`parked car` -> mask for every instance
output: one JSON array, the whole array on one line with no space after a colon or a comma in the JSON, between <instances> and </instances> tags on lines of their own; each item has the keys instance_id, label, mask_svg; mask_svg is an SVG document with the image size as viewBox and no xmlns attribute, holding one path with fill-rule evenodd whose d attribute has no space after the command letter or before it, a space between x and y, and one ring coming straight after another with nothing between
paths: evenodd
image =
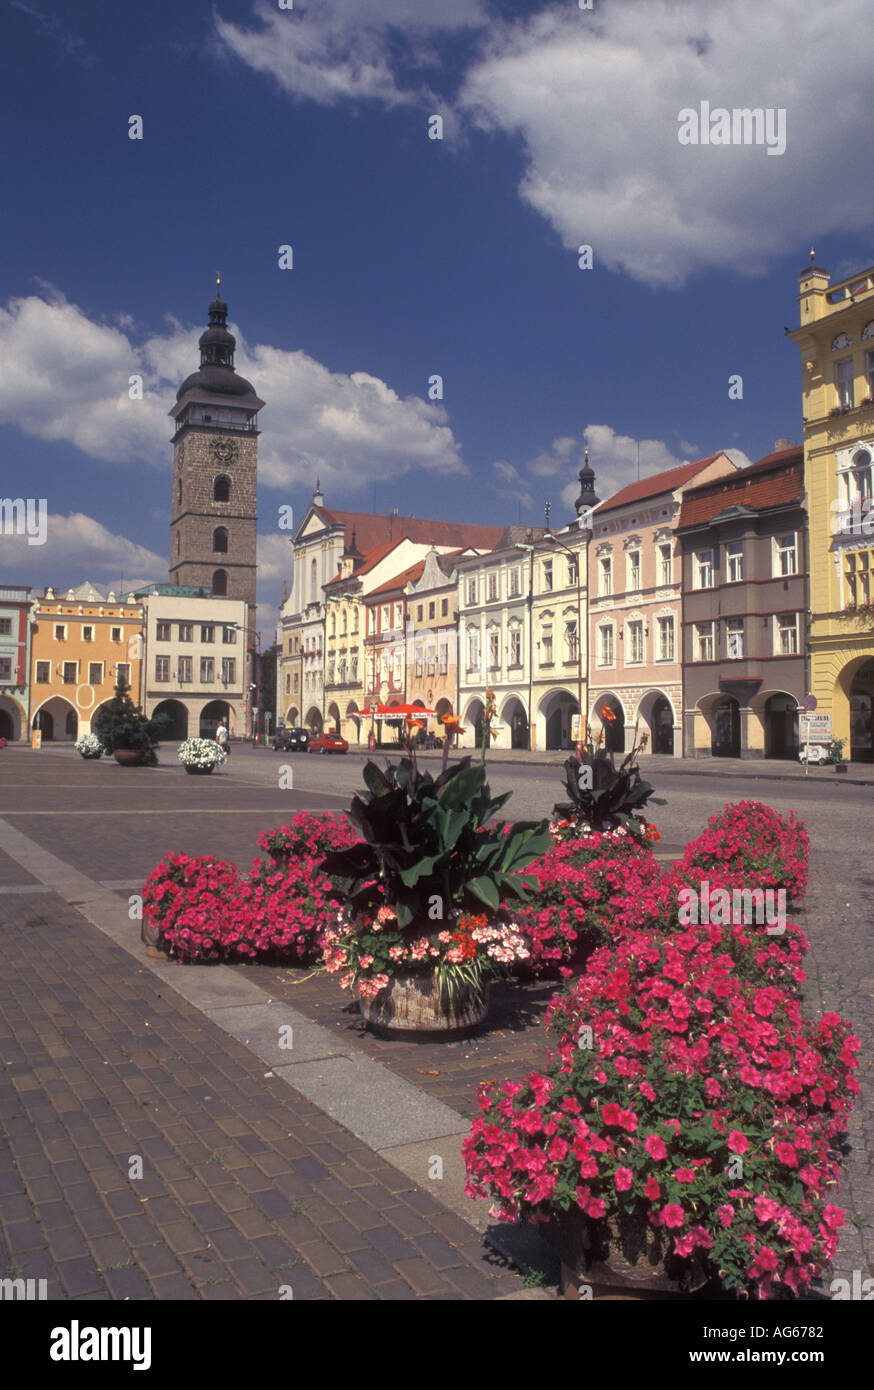
<instances>
[{"instance_id":1,"label":"parked car","mask_svg":"<svg viewBox=\"0 0 874 1390\"><path fill-rule=\"evenodd\" d=\"M315 737L310 738L307 751L325 754L331 752L348 752L349 744L345 739L334 733L326 731Z\"/></svg>"},{"instance_id":2,"label":"parked car","mask_svg":"<svg viewBox=\"0 0 874 1390\"><path fill-rule=\"evenodd\" d=\"M276 732L273 742L274 751L295 751L306 752L310 739L309 731L305 728L299 727L286 727Z\"/></svg>"},{"instance_id":3,"label":"parked car","mask_svg":"<svg viewBox=\"0 0 874 1390\"><path fill-rule=\"evenodd\" d=\"M819 765L832 762L832 751L829 744L811 743L809 747L803 743L799 751L799 761L803 764L808 762L812 765Z\"/></svg>"}]
</instances>

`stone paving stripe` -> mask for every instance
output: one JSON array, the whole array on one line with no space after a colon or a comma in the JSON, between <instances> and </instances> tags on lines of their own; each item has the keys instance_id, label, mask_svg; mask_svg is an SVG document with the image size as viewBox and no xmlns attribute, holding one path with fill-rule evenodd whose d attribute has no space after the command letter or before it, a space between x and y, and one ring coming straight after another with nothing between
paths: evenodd
<instances>
[{"instance_id":1,"label":"stone paving stripe","mask_svg":"<svg viewBox=\"0 0 874 1390\"><path fill-rule=\"evenodd\" d=\"M355 1056L358 1050L354 1042L344 1044L334 1032L314 1023L306 1016L278 1001L250 1005L236 1005L202 1009L205 1015L272 1067L282 1067L339 1056ZM280 1027L289 1027L291 1031L291 1047L280 1045Z\"/></svg>"},{"instance_id":2,"label":"stone paving stripe","mask_svg":"<svg viewBox=\"0 0 874 1390\"><path fill-rule=\"evenodd\" d=\"M0 886L0 894L18 894L39 893L54 892L53 888L49 885L45 884L25 884L21 885L6 885Z\"/></svg>"},{"instance_id":3,"label":"stone paving stripe","mask_svg":"<svg viewBox=\"0 0 874 1390\"><path fill-rule=\"evenodd\" d=\"M276 1073L377 1152L387 1147L468 1132L470 1121L368 1058L358 1055L354 1057L343 1056L275 1068Z\"/></svg>"},{"instance_id":4,"label":"stone paving stripe","mask_svg":"<svg viewBox=\"0 0 874 1390\"><path fill-rule=\"evenodd\" d=\"M409 1144L379 1148L380 1155L411 1178L417 1186L426 1190L482 1234L495 1224L488 1214L487 1204L464 1195L466 1172L461 1153L461 1145L464 1135L456 1131L439 1137ZM442 1178L431 1178L431 1171L439 1171L433 1163L436 1157L442 1161Z\"/></svg>"}]
</instances>

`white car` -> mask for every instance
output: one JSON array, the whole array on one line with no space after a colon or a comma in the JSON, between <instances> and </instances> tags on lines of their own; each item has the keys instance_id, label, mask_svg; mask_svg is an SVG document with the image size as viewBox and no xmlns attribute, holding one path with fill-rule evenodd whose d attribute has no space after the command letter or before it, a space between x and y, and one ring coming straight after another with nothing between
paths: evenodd
<instances>
[{"instance_id":1,"label":"white car","mask_svg":"<svg viewBox=\"0 0 874 1390\"><path fill-rule=\"evenodd\" d=\"M813 766L831 762L831 752L830 745L812 743L808 746L802 745L799 752L799 762L804 763L810 762Z\"/></svg>"}]
</instances>

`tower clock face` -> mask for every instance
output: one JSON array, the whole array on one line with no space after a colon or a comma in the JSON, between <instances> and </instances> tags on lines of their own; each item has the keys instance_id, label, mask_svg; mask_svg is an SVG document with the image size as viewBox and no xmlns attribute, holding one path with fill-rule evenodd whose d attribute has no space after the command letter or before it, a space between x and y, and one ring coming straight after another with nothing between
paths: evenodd
<instances>
[{"instance_id":1,"label":"tower clock face","mask_svg":"<svg viewBox=\"0 0 874 1390\"><path fill-rule=\"evenodd\" d=\"M236 461L238 453L238 446L235 441L219 438L212 443L211 452L213 459L219 464L232 464Z\"/></svg>"}]
</instances>

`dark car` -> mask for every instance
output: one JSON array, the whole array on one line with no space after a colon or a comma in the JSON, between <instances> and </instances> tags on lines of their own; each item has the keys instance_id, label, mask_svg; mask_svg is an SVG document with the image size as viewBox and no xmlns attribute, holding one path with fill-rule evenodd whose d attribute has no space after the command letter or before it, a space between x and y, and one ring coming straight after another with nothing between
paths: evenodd
<instances>
[{"instance_id":1,"label":"dark car","mask_svg":"<svg viewBox=\"0 0 874 1390\"><path fill-rule=\"evenodd\" d=\"M273 743L274 751L296 751L307 752L310 736L308 730L300 727L287 727L276 731Z\"/></svg>"},{"instance_id":2,"label":"dark car","mask_svg":"<svg viewBox=\"0 0 874 1390\"><path fill-rule=\"evenodd\" d=\"M309 739L308 752L318 752L324 754L331 752L348 752L349 744L343 737L331 732L325 732Z\"/></svg>"}]
</instances>

